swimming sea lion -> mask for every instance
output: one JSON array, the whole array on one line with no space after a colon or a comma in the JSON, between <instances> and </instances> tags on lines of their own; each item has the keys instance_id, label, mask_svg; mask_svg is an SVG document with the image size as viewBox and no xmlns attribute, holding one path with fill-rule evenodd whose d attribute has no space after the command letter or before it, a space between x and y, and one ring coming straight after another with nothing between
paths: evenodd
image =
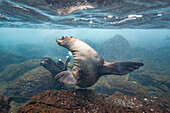
<instances>
[{"instance_id":1,"label":"swimming sea lion","mask_svg":"<svg viewBox=\"0 0 170 113\"><path fill-rule=\"evenodd\" d=\"M62 71L68 70L67 69L68 63L70 62L71 58L72 57L68 56L65 63L64 63L59 59L57 63L55 63L52 59L47 57L42 60L41 61L40 65L44 67L46 69L51 73L53 77Z\"/></svg>"},{"instance_id":2,"label":"swimming sea lion","mask_svg":"<svg viewBox=\"0 0 170 113\"><path fill-rule=\"evenodd\" d=\"M89 87L96 83L101 76L104 75L110 75L108 74L117 75L125 75L134 70L139 68L139 67L144 65L143 63L137 62L107 62L103 60L103 59L94 49L84 42L74 37L70 36L65 36L61 38L63 39L58 39L56 40L59 45L64 47L66 48L73 53L74 59L74 65L72 70L64 71L63 71L55 76L55 80L59 80L61 82L68 84L74 84L80 87Z\"/></svg>"}]
</instances>

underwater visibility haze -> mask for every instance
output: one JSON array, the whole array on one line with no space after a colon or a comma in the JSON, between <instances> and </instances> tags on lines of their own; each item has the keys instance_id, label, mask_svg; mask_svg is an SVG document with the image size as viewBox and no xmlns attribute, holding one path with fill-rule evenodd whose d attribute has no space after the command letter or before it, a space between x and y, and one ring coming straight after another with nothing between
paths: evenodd
<instances>
[{"instance_id":1,"label":"underwater visibility haze","mask_svg":"<svg viewBox=\"0 0 170 113\"><path fill-rule=\"evenodd\" d=\"M0 113L11 112L25 113L26 112L74 112L78 113L85 112L95 113L102 112L134 112L138 113L143 112L170 112L170 25L170 2L167 0L84 0L0 0ZM73 55L66 49L57 44L56 39L61 39L64 36L73 36L81 40L91 46L106 62L121 62L130 61L143 63L144 65L138 69L123 76L115 75L103 75L95 84L88 88L84 89L77 87L79 86L65 84L55 80L53 77L59 73L73 68L74 62ZM92 73L103 70L99 68Z\"/></svg>"}]
</instances>

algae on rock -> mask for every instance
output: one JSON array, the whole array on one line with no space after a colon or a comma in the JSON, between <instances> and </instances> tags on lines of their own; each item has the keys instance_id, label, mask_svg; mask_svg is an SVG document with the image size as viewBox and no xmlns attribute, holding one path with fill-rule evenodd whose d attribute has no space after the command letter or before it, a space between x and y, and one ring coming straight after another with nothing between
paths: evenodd
<instances>
[{"instance_id":1,"label":"algae on rock","mask_svg":"<svg viewBox=\"0 0 170 113\"><path fill-rule=\"evenodd\" d=\"M1 74L1 79L10 82L8 81L12 81L14 80L25 73L26 72L39 66L40 59L32 59L25 61L18 64L12 64L8 65L5 69Z\"/></svg>"},{"instance_id":2,"label":"algae on rock","mask_svg":"<svg viewBox=\"0 0 170 113\"><path fill-rule=\"evenodd\" d=\"M52 78L51 73L50 73L42 67L38 67L33 69L25 73L21 76L14 82L11 84L9 88L7 88L6 92L3 94L14 97L15 101L18 102L24 102L28 100L29 98L38 93L42 92L46 90L55 89L59 90L63 88L64 88L64 84L56 81Z\"/></svg>"}]
</instances>

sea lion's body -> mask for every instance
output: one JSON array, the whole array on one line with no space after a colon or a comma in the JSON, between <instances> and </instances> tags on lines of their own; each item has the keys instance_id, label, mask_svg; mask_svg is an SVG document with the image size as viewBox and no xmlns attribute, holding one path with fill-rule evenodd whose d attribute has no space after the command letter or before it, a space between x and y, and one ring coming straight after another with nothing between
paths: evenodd
<instances>
[{"instance_id":1,"label":"sea lion's body","mask_svg":"<svg viewBox=\"0 0 170 113\"><path fill-rule=\"evenodd\" d=\"M62 46L66 48L73 53L74 59L74 66L72 70L70 71L64 71L56 75L55 79L68 84L74 84L80 87L89 87L96 83L101 76L103 75L110 74L123 75L128 73L138 68L143 65L143 63L131 62L115 62L113 63L105 62L101 56L92 48L89 45L82 41L74 37L70 37L68 36L66 37L62 37L62 39L58 39L57 42L60 46ZM123 67L122 65L123 63Z\"/></svg>"},{"instance_id":2,"label":"sea lion's body","mask_svg":"<svg viewBox=\"0 0 170 113\"><path fill-rule=\"evenodd\" d=\"M99 69L100 71L103 65L104 61L100 55L92 48L88 45L82 41L78 39L77 38L75 42L72 46L72 47L68 49L73 53L74 59L74 66L72 70L73 73L78 80L77 85L81 87L88 87L93 85L93 84L97 82L97 80L102 76L99 73Z\"/></svg>"}]
</instances>

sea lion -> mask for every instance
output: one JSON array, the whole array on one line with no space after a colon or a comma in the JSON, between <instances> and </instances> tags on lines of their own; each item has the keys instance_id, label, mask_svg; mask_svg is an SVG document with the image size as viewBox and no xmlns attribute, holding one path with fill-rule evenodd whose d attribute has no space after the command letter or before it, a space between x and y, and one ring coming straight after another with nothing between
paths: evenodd
<instances>
[{"instance_id":1,"label":"sea lion","mask_svg":"<svg viewBox=\"0 0 170 113\"><path fill-rule=\"evenodd\" d=\"M95 84L102 75L110 75L108 74L117 75L125 75L134 70L138 69L139 67L144 65L143 63L137 62L107 62L103 60L103 59L94 49L84 42L74 37L70 36L63 36L62 39L57 39L56 41L60 46L64 47L70 51L71 51L74 57L74 65L72 70L64 71L63 71L55 76L55 80L59 80L61 82L68 84L74 84L80 87L87 88L85 87L89 87Z\"/></svg>"},{"instance_id":2,"label":"sea lion","mask_svg":"<svg viewBox=\"0 0 170 113\"><path fill-rule=\"evenodd\" d=\"M63 71L67 70L68 63L70 62L71 58L72 57L68 56L65 63L64 63L59 59L57 63L55 63L52 59L47 57L42 60L41 61L40 65L44 67L46 69L51 73L53 77L59 73Z\"/></svg>"}]
</instances>

